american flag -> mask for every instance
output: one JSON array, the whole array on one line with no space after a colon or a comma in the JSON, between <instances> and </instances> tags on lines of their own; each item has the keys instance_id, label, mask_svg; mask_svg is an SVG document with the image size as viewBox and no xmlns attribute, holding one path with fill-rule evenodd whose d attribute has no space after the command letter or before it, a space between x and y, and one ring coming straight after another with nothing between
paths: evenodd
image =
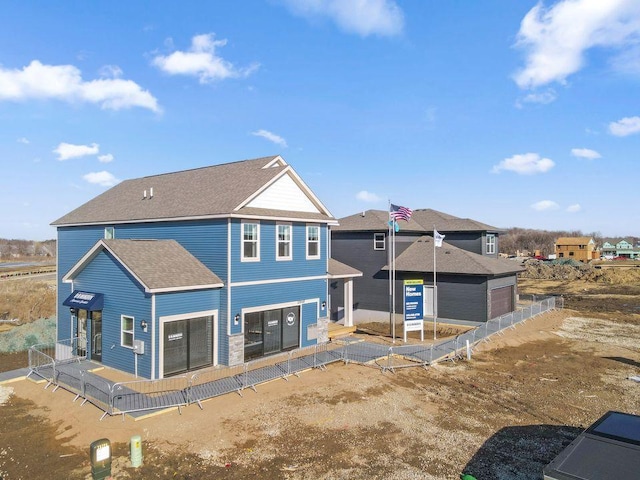
<instances>
[{"instance_id":1,"label":"american flag","mask_svg":"<svg viewBox=\"0 0 640 480\"><path fill-rule=\"evenodd\" d=\"M412 210L406 207L390 204L390 217L394 220L402 219L401 220L409 221L413 212Z\"/></svg>"}]
</instances>

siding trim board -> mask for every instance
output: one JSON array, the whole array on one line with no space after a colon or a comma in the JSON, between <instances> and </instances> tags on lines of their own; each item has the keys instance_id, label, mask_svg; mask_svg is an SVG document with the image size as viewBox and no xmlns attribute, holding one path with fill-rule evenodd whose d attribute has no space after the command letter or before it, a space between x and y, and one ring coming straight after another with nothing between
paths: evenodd
<instances>
[{"instance_id":1,"label":"siding trim board","mask_svg":"<svg viewBox=\"0 0 640 480\"><path fill-rule=\"evenodd\" d=\"M262 285L282 283L293 282L305 281L316 280L325 280L330 277L326 274L324 275L303 277L281 278L272 279L266 280L246 281L240 282L234 282L228 285L230 287L240 287L256 285ZM351 277L352 275L348 275Z\"/></svg>"}]
</instances>

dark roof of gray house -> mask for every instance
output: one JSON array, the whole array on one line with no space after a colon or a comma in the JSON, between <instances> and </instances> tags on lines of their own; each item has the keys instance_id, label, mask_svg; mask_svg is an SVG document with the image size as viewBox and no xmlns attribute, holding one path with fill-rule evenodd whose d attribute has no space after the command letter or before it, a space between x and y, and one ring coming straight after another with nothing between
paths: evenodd
<instances>
[{"instance_id":1,"label":"dark roof of gray house","mask_svg":"<svg viewBox=\"0 0 640 480\"><path fill-rule=\"evenodd\" d=\"M356 277L360 277L364 274L359 270L346 264L332 258L329 258L328 265L328 276L331 278L341 278Z\"/></svg>"},{"instance_id":2,"label":"dark roof of gray house","mask_svg":"<svg viewBox=\"0 0 640 480\"><path fill-rule=\"evenodd\" d=\"M447 232L478 231L499 232L501 229L470 219L461 218L431 209L415 209L408 223L402 220L397 221L401 231L410 232L432 232L434 228L441 233ZM331 228L335 231L385 231L388 227L389 215L387 211L377 210L369 210L339 219L339 226Z\"/></svg>"},{"instance_id":3,"label":"dark roof of gray house","mask_svg":"<svg viewBox=\"0 0 640 480\"><path fill-rule=\"evenodd\" d=\"M474 275L503 275L516 273L525 270L520 263L506 259L494 258L474 253L443 242L442 247L436 247L436 269L438 273L444 273ZM395 265L397 271L416 272L434 272L433 243L433 238L425 235L416 240L401 254L396 259Z\"/></svg>"},{"instance_id":4,"label":"dark roof of gray house","mask_svg":"<svg viewBox=\"0 0 640 480\"><path fill-rule=\"evenodd\" d=\"M245 202L276 178L286 169L292 168L284 162L275 161L279 156L267 157L138 178L123 181L117 185L53 222L54 226L69 225L97 224L161 220L169 220L231 215L268 215L271 211L265 209L241 207ZM279 211L280 216L323 220L333 220L332 216L325 214Z\"/></svg>"},{"instance_id":5,"label":"dark roof of gray house","mask_svg":"<svg viewBox=\"0 0 640 480\"><path fill-rule=\"evenodd\" d=\"M65 276L64 280L72 279L101 251L106 248L130 273L140 281L147 291L169 291L223 287L223 281L175 240L138 240L116 239L102 239L97 242L83 259L78 262Z\"/></svg>"}]
</instances>

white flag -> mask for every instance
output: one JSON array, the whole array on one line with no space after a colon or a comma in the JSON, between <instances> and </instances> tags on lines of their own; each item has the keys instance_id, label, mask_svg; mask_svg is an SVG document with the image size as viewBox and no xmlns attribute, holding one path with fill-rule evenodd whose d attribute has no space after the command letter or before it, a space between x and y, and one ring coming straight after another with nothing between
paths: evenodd
<instances>
[{"instance_id":1,"label":"white flag","mask_svg":"<svg viewBox=\"0 0 640 480\"><path fill-rule=\"evenodd\" d=\"M441 234L434 229L434 238L435 246L437 247L441 247L443 242L443 240L445 237L446 236Z\"/></svg>"}]
</instances>

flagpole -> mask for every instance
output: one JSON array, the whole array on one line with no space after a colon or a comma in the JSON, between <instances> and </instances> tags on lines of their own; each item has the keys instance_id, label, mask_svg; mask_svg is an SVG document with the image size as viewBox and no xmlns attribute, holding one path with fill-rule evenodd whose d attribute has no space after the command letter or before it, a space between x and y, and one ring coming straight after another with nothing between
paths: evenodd
<instances>
[{"instance_id":1,"label":"flagpole","mask_svg":"<svg viewBox=\"0 0 640 480\"><path fill-rule=\"evenodd\" d=\"M396 259L395 250L396 244L395 240L396 234L396 221L395 216L393 220L392 233L393 237L392 256L393 269L392 280L392 342L395 343L395 338L396 304Z\"/></svg>"},{"instance_id":2,"label":"flagpole","mask_svg":"<svg viewBox=\"0 0 640 480\"><path fill-rule=\"evenodd\" d=\"M389 270L389 322L390 334L393 329L392 325L393 321L392 312L392 277L393 271L392 256L392 240L391 236L392 234L391 211L391 202L389 198L388 203L388 240L387 251Z\"/></svg>"},{"instance_id":3,"label":"flagpole","mask_svg":"<svg viewBox=\"0 0 640 480\"><path fill-rule=\"evenodd\" d=\"M436 271L436 229L434 223L433 246L433 263L434 267L433 270L433 286L434 284L433 293L433 306L434 340L436 340L436 334L437 328L436 330L437 314L437 294Z\"/></svg>"}]
</instances>

